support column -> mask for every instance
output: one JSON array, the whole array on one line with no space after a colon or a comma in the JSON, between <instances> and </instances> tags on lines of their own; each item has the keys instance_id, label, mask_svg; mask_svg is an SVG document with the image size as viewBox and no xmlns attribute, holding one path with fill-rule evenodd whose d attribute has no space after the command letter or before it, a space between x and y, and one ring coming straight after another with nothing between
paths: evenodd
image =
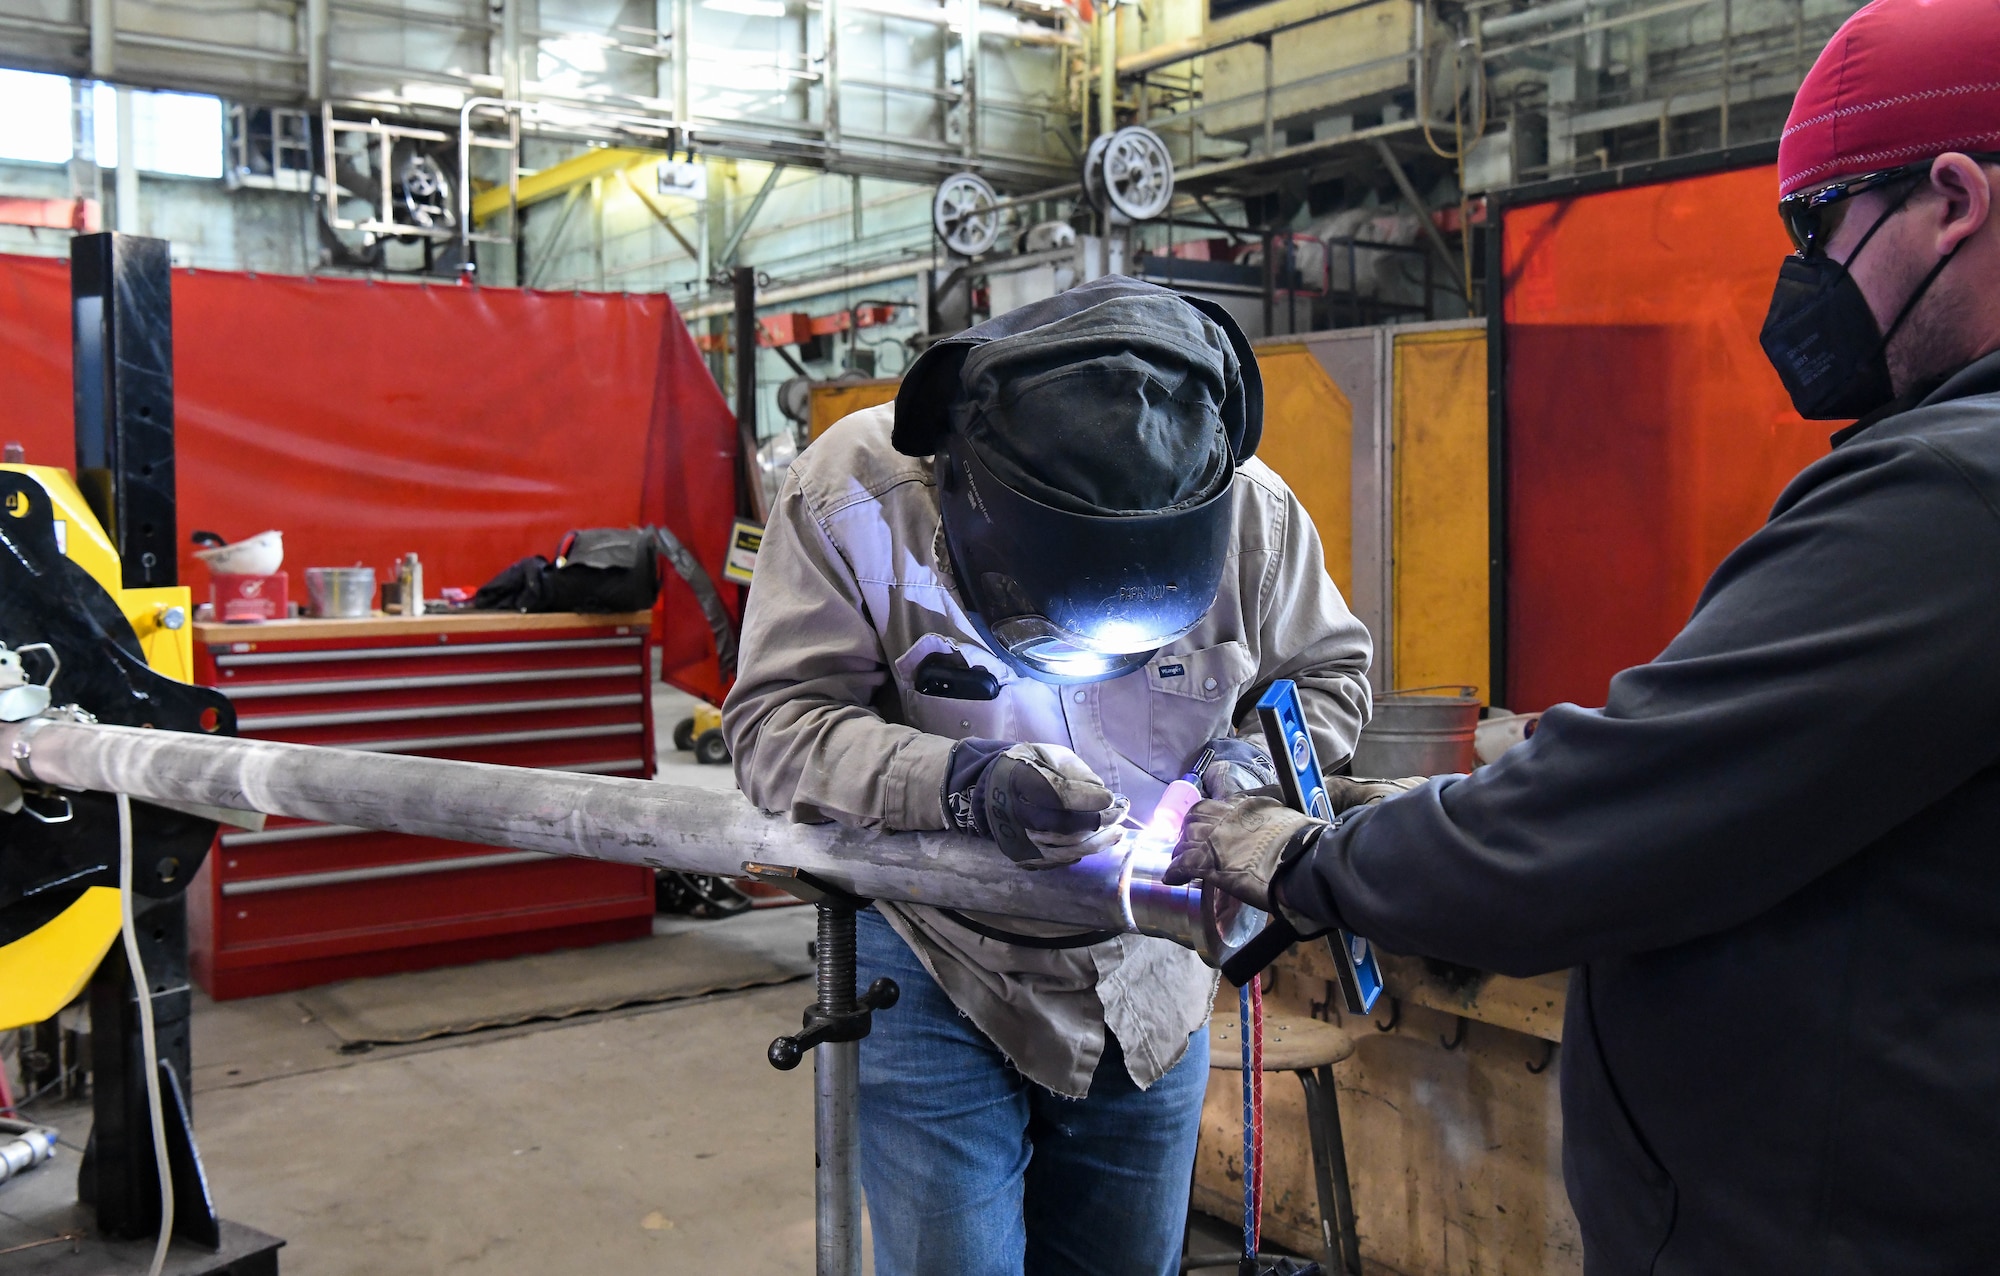
<instances>
[{"instance_id":1,"label":"support column","mask_svg":"<svg viewBox=\"0 0 2000 1276\"><path fill-rule=\"evenodd\" d=\"M115 0L89 0L88 10L89 20L90 67L92 79L108 80L116 71L115 45Z\"/></svg>"},{"instance_id":2,"label":"support column","mask_svg":"<svg viewBox=\"0 0 2000 1276\"><path fill-rule=\"evenodd\" d=\"M511 102L521 100L522 84L520 0L501 0L501 13L502 27L501 36L502 52L501 61L502 97Z\"/></svg>"},{"instance_id":3,"label":"support column","mask_svg":"<svg viewBox=\"0 0 2000 1276\"><path fill-rule=\"evenodd\" d=\"M964 26L961 39L961 51L963 78L961 100L963 113L962 154L969 160L976 158L980 147L979 68L981 42L980 23L982 0L965 0Z\"/></svg>"},{"instance_id":4,"label":"support column","mask_svg":"<svg viewBox=\"0 0 2000 1276\"><path fill-rule=\"evenodd\" d=\"M1262 125L1263 152L1267 155L1273 153L1275 146L1275 60L1273 37L1267 34L1258 40L1262 47L1263 59Z\"/></svg>"},{"instance_id":5,"label":"support column","mask_svg":"<svg viewBox=\"0 0 2000 1276\"><path fill-rule=\"evenodd\" d=\"M840 144L840 84L838 51L839 41L840 7L837 0L822 0L823 79L822 84L824 107L823 127L826 147L830 155L838 151Z\"/></svg>"},{"instance_id":6,"label":"support column","mask_svg":"<svg viewBox=\"0 0 2000 1276\"><path fill-rule=\"evenodd\" d=\"M72 240L72 319L76 472L83 494L119 552L125 589L177 584L177 531L169 257L166 241L99 233ZM99 1228L111 1236L144 1237L160 1227L160 1196L139 1024L139 996L150 998L163 1088L163 1108L176 1191L175 1231L214 1244L214 1216L201 1182L185 1117L191 1095L190 990L185 895L133 902L145 983L137 987L122 948L116 944L90 982L94 1119L90 1144L79 1169L79 1197L97 1208ZM120 187L130 170L129 108L120 112Z\"/></svg>"},{"instance_id":7,"label":"support column","mask_svg":"<svg viewBox=\"0 0 2000 1276\"><path fill-rule=\"evenodd\" d=\"M79 485L119 554L126 589L177 584L178 542L177 531L169 257L167 241L108 234L77 236L72 242L73 359L75 391L76 473Z\"/></svg>"},{"instance_id":8,"label":"support column","mask_svg":"<svg viewBox=\"0 0 2000 1276\"><path fill-rule=\"evenodd\" d=\"M692 51L692 0L672 0L673 12L672 40L673 106L676 123L685 124L690 116L690 63Z\"/></svg>"},{"instance_id":9,"label":"support column","mask_svg":"<svg viewBox=\"0 0 2000 1276\"><path fill-rule=\"evenodd\" d=\"M103 204L102 172L96 161L95 94L93 81L85 79L71 80L72 157L68 167L71 197L95 200L101 211Z\"/></svg>"},{"instance_id":10,"label":"support column","mask_svg":"<svg viewBox=\"0 0 2000 1276\"><path fill-rule=\"evenodd\" d=\"M1099 12L1098 50L1099 64L1099 103L1098 122L1100 134L1107 135L1116 129L1116 99L1117 9L1108 3Z\"/></svg>"},{"instance_id":11,"label":"support column","mask_svg":"<svg viewBox=\"0 0 2000 1276\"><path fill-rule=\"evenodd\" d=\"M604 178L600 177L592 179L590 190L593 225L592 232L593 269L595 289L601 292L606 289L606 245Z\"/></svg>"},{"instance_id":12,"label":"support column","mask_svg":"<svg viewBox=\"0 0 2000 1276\"><path fill-rule=\"evenodd\" d=\"M754 267L736 266L732 273L734 294L733 339L735 366L735 404L739 435L741 498L738 505L748 516L762 522L766 517L764 495L756 464L757 433L757 376L756 272Z\"/></svg>"},{"instance_id":13,"label":"support column","mask_svg":"<svg viewBox=\"0 0 2000 1276\"><path fill-rule=\"evenodd\" d=\"M317 105L328 97L328 35L330 27L330 0L306 0L305 12L306 24L307 96L309 103ZM512 0L508 0L508 10L512 10Z\"/></svg>"}]
</instances>

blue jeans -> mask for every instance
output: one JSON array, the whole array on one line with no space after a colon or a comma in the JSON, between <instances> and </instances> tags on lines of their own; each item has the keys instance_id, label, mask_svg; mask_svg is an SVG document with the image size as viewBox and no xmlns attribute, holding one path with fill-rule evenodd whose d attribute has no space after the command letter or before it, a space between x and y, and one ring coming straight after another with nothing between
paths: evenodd
<instances>
[{"instance_id":1,"label":"blue jeans","mask_svg":"<svg viewBox=\"0 0 2000 1276\"><path fill-rule=\"evenodd\" d=\"M881 915L871 907L858 916L860 984L886 974L902 989L897 1005L876 1015L860 1054L861 1173L872 1227L876 1276L1167 1276L1177 1272L1208 1066L1207 1029L1196 1032L1183 1059L1143 1092L1130 1079L1115 1035L1108 1038L1086 1099L1069 1100L1025 1079L951 1002Z\"/></svg>"}]
</instances>

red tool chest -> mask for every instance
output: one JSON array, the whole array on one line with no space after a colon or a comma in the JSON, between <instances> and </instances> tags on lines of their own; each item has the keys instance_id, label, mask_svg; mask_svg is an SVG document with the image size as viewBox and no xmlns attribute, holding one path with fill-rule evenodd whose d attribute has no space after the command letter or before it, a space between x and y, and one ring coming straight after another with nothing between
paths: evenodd
<instances>
[{"instance_id":1,"label":"red tool chest","mask_svg":"<svg viewBox=\"0 0 2000 1276\"><path fill-rule=\"evenodd\" d=\"M197 678L229 695L245 737L598 774L650 778L654 768L648 615L463 614L196 626ZM189 895L192 964L197 981L217 999L256 995L355 977L633 938L649 934L655 901L651 870L273 817L261 833L224 829Z\"/></svg>"}]
</instances>

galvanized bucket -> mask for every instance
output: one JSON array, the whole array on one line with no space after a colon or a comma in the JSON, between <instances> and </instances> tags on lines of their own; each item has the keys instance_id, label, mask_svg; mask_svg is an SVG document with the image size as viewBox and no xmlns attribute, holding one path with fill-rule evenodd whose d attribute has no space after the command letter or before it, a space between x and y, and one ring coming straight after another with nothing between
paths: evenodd
<instances>
[{"instance_id":1,"label":"galvanized bucket","mask_svg":"<svg viewBox=\"0 0 2000 1276\"><path fill-rule=\"evenodd\" d=\"M1475 687L1447 686L1398 690L1375 696L1373 717L1361 733L1349 770L1357 777L1395 778L1471 772L1476 763L1474 737L1482 703Z\"/></svg>"}]
</instances>

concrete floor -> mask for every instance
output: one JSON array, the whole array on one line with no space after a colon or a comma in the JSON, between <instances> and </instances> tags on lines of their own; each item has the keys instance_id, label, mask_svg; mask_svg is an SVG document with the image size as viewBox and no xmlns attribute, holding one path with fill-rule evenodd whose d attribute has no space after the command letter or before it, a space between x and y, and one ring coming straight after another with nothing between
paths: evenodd
<instances>
[{"instance_id":1,"label":"concrete floor","mask_svg":"<svg viewBox=\"0 0 2000 1276\"><path fill-rule=\"evenodd\" d=\"M194 1024L196 1128L218 1208L225 1216L286 1238L282 1271L312 1276L478 1271L487 1274L719 1272L791 1276L813 1270L812 1082L809 1069L779 1074L763 1061L771 1038L795 1030L810 987L798 983L349 1055L287 995L216 1004L200 998ZM802 947L813 928L809 909L774 910L705 925L756 925ZM62 1128L65 1143L81 1146L89 1110L40 1107L36 1116ZM36 1173L75 1174L69 1158Z\"/></svg>"}]
</instances>

